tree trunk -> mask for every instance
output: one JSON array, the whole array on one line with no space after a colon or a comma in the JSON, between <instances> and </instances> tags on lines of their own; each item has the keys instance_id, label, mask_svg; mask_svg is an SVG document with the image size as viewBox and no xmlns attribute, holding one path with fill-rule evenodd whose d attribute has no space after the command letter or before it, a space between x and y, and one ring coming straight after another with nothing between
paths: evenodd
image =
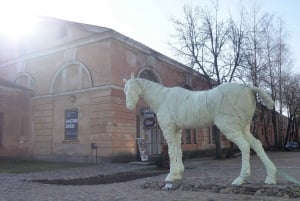
<instances>
[{"instance_id":1,"label":"tree trunk","mask_svg":"<svg viewBox=\"0 0 300 201\"><path fill-rule=\"evenodd\" d=\"M213 132L213 134L215 137L216 153L216 159L220 159L222 158L221 149L221 141L220 134L220 130L214 125L212 130Z\"/></svg>"},{"instance_id":2,"label":"tree trunk","mask_svg":"<svg viewBox=\"0 0 300 201\"><path fill-rule=\"evenodd\" d=\"M290 132L291 129L292 119L292 114L288 120L288 124L287 128L285 142L284 144L285 146L290 139L291 130Z\"/></svg>"},{"instance_id":3,"label":"tree trunk","mask_svg":"<svg viewBox=\"0 0 300 201\"><path fill-rule=\"evenodd\" d=\"M276 114L275 107L272 111L272 120L274 135L274 146L276 149L280 149L281 148L278 142L278 131L277 127Z\"/></svg>"},{"instance_id":4,"label":"tree trunk","mask_svg":"<svg viewBox=\"0 0 300 201\"><path fill-rule=\"evenodd\" d=\"M264 113L264 109L261 111L263 111L261 115L263 115L263 116L264 131L263 132L264 136L268 149L270 149L270 144L267 131L267 126Z\"/></svg>"}]
</instances>

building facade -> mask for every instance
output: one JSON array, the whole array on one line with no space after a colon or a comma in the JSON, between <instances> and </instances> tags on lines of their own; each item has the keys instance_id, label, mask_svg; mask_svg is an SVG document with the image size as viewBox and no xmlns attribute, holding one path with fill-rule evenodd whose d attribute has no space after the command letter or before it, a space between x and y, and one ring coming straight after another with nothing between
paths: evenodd
<instances>
[{"instance_id":1,"label":"building facade","mask_svg":"<svg viewBox=\"0 0 300 201\"><path fill-rule=\"evenodd\" d=\"M7 85L0 83L0 121L2 128L0 135L0 155L22 155L38 159L57 160L90 161L93 153L96 149L98 161L112 161L131 160L135 159L138 151L137 139L142 139L149 155L161 154L164 139L154 114L148 106L140 100L134 112L128 110L125 105L124 85L123 78L129 78L132 72L138 77L154 81L167 87L180 86L192 90L201 90L209 88L201 75L182 64L161 54L150 48L111 29L50 18L41 18L34 35L19 44L11 45L6 42L2 43L0 62L0 77ZM215 148L211 127L202 129L191 129L183 131L182 146L184 151L211 150ZM228 146L228 142L223 138L223 147Z\"/></svg>"}]
</instances>

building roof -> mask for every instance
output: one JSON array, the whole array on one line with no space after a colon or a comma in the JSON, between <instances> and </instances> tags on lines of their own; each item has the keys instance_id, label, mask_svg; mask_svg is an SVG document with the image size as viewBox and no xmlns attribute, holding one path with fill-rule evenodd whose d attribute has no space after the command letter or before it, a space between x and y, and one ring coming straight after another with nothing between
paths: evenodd
<instances>
[{"instance_id":1,"label":"building roof","mask_svg":"<svg viewBox=\"0 0 300 201\"><path fill-rule=\"evenodd\" d=\"M178 69L184 71L192 72L198 76L202 77L203 75L187 66L171 58L166 56L155 50L133 39L112 29L104 27L98 26L82 23L65 20L51 17L40 16L39 24L44 24L42 25L48 27L51 25L61 26L63 30L65 25L74 25L82 28L82 30L93 33L96 35L92 40L101 40L111 38L113 38L140 50L146 54L150 55L174 66ZM1 50L0 53L0 67L6 66L18 62L42 56L47 54L55 52L48 49L50 48L45 48L34 51L28 52L22 51L17 51L19 56L13 56L10 58L1 60ZM58 51L70 48L74 46L82 44L86 42L89 42L88 39L85 39L81 41L76 41L73 46L70 44L64 44L64 47L58 45L55 47L55 51ZM31 47L33 45L29 43L27 41L27 46ZM34 41L39 39L33 38ZM24 43L26 46L26 41Z\"/></svg>"}]
</instances>

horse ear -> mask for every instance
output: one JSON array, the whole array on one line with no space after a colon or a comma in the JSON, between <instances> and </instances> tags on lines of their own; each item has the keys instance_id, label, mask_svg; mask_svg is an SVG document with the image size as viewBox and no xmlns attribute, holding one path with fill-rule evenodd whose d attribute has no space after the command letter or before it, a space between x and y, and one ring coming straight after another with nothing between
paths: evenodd
<instances>
[{"instance_id":1,"label":"horse ear","mask_svg":"<svg viewBox=\"0 0 300 201\"><path fill-rule=\"evenodd\" d=\"M124 78L123 81L125 84L127 80Z\"/></svg>"},{"instance_id":2,"label":"horse ear","mask_svg":"<svg viewBox=\"0 0 300 201\"><path fill-rule=\"evenodd\" d=\"M135 73L131 72L131 78L134 78L134 74Z\"/></svg>"}]
</instances>

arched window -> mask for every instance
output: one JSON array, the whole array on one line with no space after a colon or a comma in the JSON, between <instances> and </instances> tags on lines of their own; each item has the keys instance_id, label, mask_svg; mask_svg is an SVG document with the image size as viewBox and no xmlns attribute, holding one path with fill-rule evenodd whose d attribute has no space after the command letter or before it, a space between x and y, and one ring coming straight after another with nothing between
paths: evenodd
<instances>
[{"instance_id":1,"label":"arched window","mask_svg":"<svg viewBox=\"0 0 300 201\"><path fill-rule=\"evenodd\" d=\"M62 92L76 90L92 87L92 81L91 76L88 70L84 65L79 62L70 62L65 64L57 71L51 84L51 92Z\"/></svg>"},{"instance_id":2,"label":"arched window","mask_svg":"<svg viewBox=\"0 0 300 201\"><path fill-rule=\"evenodd\" d=\"M151 70L149 69L144 69L146 70L142 70L139 74L138 77L141 78L149 80L157 83L161 83L159 76Z\"/></svg>"},{"instance_id":3,"label":"arched window","mask_svg":"<svg viewBox=\"0 0 300 201\"><path fill-rule=\"evenodd\" d=\"M35 82L33 78L30 74L26 73L21 73L16 77L15 84L32 90L33 90L35 86Z\"/></svg>"}]
</instances>

